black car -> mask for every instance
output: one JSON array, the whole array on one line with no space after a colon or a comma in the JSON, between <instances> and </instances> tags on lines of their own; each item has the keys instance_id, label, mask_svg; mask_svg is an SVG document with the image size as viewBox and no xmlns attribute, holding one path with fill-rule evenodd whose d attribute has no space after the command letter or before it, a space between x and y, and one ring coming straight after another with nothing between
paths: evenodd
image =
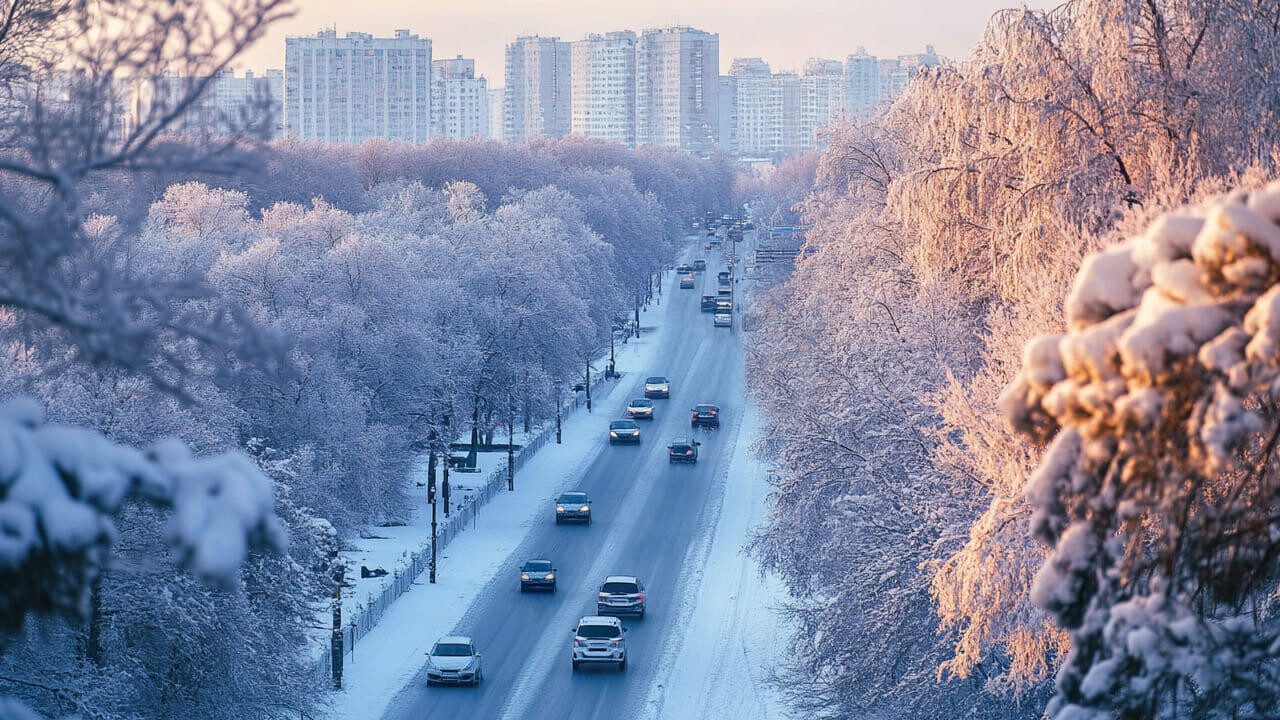
<instances>
[{"instance_id":1,"label":"black car","mask_svg":"<svg viewBox=\"0 0 1280 720\"><path fill-rule=\"evenodd\" d=\"M730 273L727 271L720 271L717 276L717 280L719 285L726 285L726 286L730 284Z\"/></svg>"},{"instance_id":2,"label":"black car","mask_svg":"<svg viewBox=\"0 0 1280 720\"><path fill-rule=\"evenodd\" d=\"M688 275L694 273L694 268L687 264L681 264L676 267L677 274L684 275Z\"/></svg>"},{"instance_id":3,"label":"black car","mask_svg":"<svg viewBox=\"0 0 1280 720\"><path fill-rule=\"evenodd\" d=\"M695 271L705 271L707 268L707 264L705 259L695 259L693 267Z\"/></svg>"},{"instance_id":4,"label":"black car","mask_svg":"<svg viewBox=\"0 0 1280 720\"><path fill-rule=\"evenodd\" d=\"M717 307L717 297L714 295L703 295L701 298L701 312L714 312Z\"/></svg>"},{"instance_id":5,"label":"black car","mask_svg":"<svg viewBox=\"0 0 1280 720\"><path fill-rule=\"evenodd\" d=\"M533 589L547 589L554 593L556 589L556 570L550 560L536 559L525 562L521 569L520 582L521 593Z\"/></svg>"},{"instance_id":6,"label":"black car","mask_svg":"<svg viewBox=\"0 0 1280 720\"><path fill-rule=\"evenodd\" d=\"M631 419L613 420L609 427L609 441L611 445L621 443L632 443L639 444L641 440L640 428L636 421Z\"/></svg>"},{"instance_id":7,"label":"black car","mask_svg":"<svg viewBox=\"0 0 1280 720\"><path fill-rule=\"evenodd\" d=\"M557 525L571 520L583 521L589 525L591 521L591 502L585 492L577 491L563 493L557 500L555 510Z\"/></svg>"},{"instance_id":8,"label":"black car","mask_svg":"<svg viewBox=\"0 0 1280 720\"><path fill-rule=\"evenodd\" d=\"M670 463L687 463L694 464L697 462L698 448L701 443L696 440L689 439L685 440L677 440L668 446Z\"/></svg>"},{"instance_id":9,"label":"black car","mask_svg":"<svg viewBox=\"0 0 1280 720\"><path fill-rule=\"evenodd\" d=\"M704 403L696 405L692 410L691 427L696 427L700 425L719 427L720 423L718 406Z\"/></svg>"}]
</instances>

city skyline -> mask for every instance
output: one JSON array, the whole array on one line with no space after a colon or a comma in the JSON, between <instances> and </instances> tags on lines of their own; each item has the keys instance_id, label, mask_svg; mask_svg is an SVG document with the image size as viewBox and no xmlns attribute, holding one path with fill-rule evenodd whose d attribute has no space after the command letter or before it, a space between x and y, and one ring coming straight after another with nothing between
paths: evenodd
<instances>
[{"instance_id":1,"label":"city skyline","mask_svg":"<svg viewBox=\"0 0 1280 720\"><path fill-rule=\"evenodd\" d=\"M933 45L941 56L963 58L978 40L990 13L1008 6L1007 0L916 0L887 7L869 1L807 0L783 4L758 0L743 0L732 14L669 0L656 0L644 8L610 6L584 0L552 0L534 5L513 0L484 0L429 9L401 0L387 0L372 8L321 0L312 0L276 26L247 52L237 68L260 72L283 65L285 37L312 36L320 29L336 27L338 33L359 32L388 37L401 28L433 39L438 57L462 55L476 60L476 75L488 78L492 88L502 83L506 44L515 37L530 35L555 36L566 42L579 41L588 35L627 30L635 31L679 25L703 28L720 35L720 74L727 74L733 58L762 57L777 71L800 72L809 57L846 57L852 47L864 46L869 54L885 57L920 52L926 44ZM834 19L817 25L804 21L811 13Z\"/></svg>"}]
</instances>

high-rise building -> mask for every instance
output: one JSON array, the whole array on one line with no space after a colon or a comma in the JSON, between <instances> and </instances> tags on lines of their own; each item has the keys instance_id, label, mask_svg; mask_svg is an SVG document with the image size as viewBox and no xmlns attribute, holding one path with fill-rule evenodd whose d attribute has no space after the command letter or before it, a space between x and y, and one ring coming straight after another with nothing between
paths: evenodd
<instances>
[{"instance_id":1,"label":"high-rise building","mask_svg":"<svg viewBox=\"0 0 1280 720\"><path fill-rule=\"evenodd\" d=\"M590 35L582 40L572 43L571 54L572 99L571 129L574 134L606 139L632 147L636 141L636 34L630 31L618 31L603 35Z\"/></svg>"},{"instance_id":2,"label":"high-rise building","mask_svg":"<svg viewBox=\"0 0 1280 720\"><path fill-rule=\"evenodd\" d=\"M359 143L371 138L382 138L424 143L430 136L431 112L431 40L398 29L393 38L375 38L370 34L352 32L340 39L334 30L324 30L311 37L291 37L286 39L285 94L285 117L286 131L302 139L339 143Z\"/></svg>"},{"instance_id":3,"label":"high-rise building","mask_svg":"<svg viewBox=\"0 0 1280 720\"><path fill-rule=\"evenodd\" d=\"M504 141L504 87L488 89L488 107L489 119L488 126L489 132L486 137L499 141Z\"/></svg>"},{"instance_id":4,"label":"high-rise building","mask_svg":"<svg viewBox=\"0 0 1280 720\"><path fill-rule=\"evenodd\" d=\"M554 37L522 36L506 46L505 80L503 109L504 119L503 137L505 141L517 143L540 137L562 137L571 131L571 118L570 44Z\"/></svg>"},{"instance_id":5,"label":"high-rise building","mask_svg":"<svg viewBox=\"0 0 1280 720\"><path fill-rule=\"evenodd\" d=\"M846 110L850 117L862 120L870 118L873 114L881 96L880 85L880 64L877 58L868 54L863 47L858 47L857 52L848 56L845 65L845 98Z\"/></svg>"},{"instance_id":6,"label":"high-rise building","mask_svg":"<svg viewBox=\"0 0 1280 720\"><path fill-rule=\"evenodd\" d=\"M473 59L465 59L460 55L452 59L432 60L432 135L452 139L462 139L488 136L490 116L488 110L489 97L486 78L475 76L475 63Z\"/></svg>"},{"instance_id":7,"label":"high-rise building","mask_svg":"<svg viewBox=\"0 0 1280 720\"><path fill-rule=\"evenodd\" d=\"M170 73L132 83L128 104L128 117L125 121L126 127L135 127L142 119L178 106L203 84L203 91L169 127L171 131L187 135L245 135L263 138L280 138L282 129L282 75L280 70L268 70L266 77L256 76L250 71L239 77L230 69L215 76L191 77Z\"/></svg>"},{"instance_id":8,"label":"high-rise building","mask_svg":"<svg viewBox=\"0 0 1280 720\"><path fill-rule=\"evenodd\" d=\"M733 154L736 140L736 83L734 78L730 75L719 76L717 139L717 144L720 150L728 154Z\"/></svg>"},{"instance_id":9,"label":"high-rise building","mask_svg":"<svg viewBox=\"0 0 1280 720\"><path fill-rule=\"evenodd\" d=\"M718 130L719 62L718 35L687 27L671 27L662 29L645 30L637 41L636 60L637 86L637 143L676 147L699 154L706 154L714 147Z\"/></svg>"},{"instance_id":10,"label":"high-rise building","mask_svg":"<svg viewBox=\"0 0 1280 720\"><path fill-rule=\"evenodd\" d=\"M802 97L800 77L793 72L774 73L770 79L770 102L776 121L775 129L772 133L773 156L783 157L800 152L805 146L801 134L801 107Z\"/></svg>"},{"instance_id":11,"label":"high-rise building","mask_svg":"<svg viewBox=\"0 0 1280 720\"><path fill-rule=\"evenodd\" d=\"M733 135L732 153L743 158L767 158L774 154L778 142L779 122L778 111L772 89L772 76L769 65L760 58L737 58L731 63L730 74L734 84L734 111L735 123Z\"/></svg>"},{"instance_id":12,"label":"high-rise building","mask_svg":"<svg viewBox=\"0 0 1280 720\"><path fill-rule=\"evenodd\" d=\"M818 129L839 117L844 109L844 69L841 61L818 58L811 58L806 62L800 82L799 137L801 150L813 149L819 146L817 135Z\"/></svg>"}]
</instances>

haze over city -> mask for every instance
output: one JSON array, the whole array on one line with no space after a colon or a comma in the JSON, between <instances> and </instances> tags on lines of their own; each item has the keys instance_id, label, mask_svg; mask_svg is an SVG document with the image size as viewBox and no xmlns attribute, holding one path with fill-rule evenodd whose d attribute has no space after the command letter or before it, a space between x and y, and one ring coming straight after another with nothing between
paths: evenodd
<instances>
[{"instance_id":1,"label":"haze over city","mask_svg":"<svg viewBox=\"0 0 1280 720\"><path fill-rule=\"evenodd\" d=\"M720 34L720 73L727 72L733 57L762 57L778 70L799 70L809 57L841 58L863 45L871 55L892 56L918 52L931 43L942 56L962 58L977 41L990 14L1009 4L998 0L907 0L899 3L876 0L796 0L789 2L746 0L723 7L714 3L659 0L635 4L589 0L471 0L459 2L384 0L361 4L339 0L306 0L298 5L295 16L275 24L236 66L258 72L282 66L284 38L291 35L312 35L318 30L336 26L339 35L359 31L385 37L402 28L432 39L434 57L475 57L477 74L484 74L495 86L502 81L504 45L519 35L555 36L571 42L591 33L683 25L696 27Z\"/></svg>"}]
</instances>

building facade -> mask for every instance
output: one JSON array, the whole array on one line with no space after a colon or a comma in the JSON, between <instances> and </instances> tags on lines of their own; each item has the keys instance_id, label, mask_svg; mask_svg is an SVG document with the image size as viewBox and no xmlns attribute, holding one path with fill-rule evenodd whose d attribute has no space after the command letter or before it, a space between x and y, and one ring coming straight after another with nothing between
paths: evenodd
<instances>
[{"instance_id":1,"label":"building facade","mask_svg":"<svg viewBox=\"0 0 1280 720\"><path fill-rule=\"evenodd\" d=\"M800 81L799 138L801 151L820 147L818 135L820 128L841 117L844 111L844 69L841 61L811 57L806 63Z\"/></svg>"},{"instance_id":2,"label":"building facade","mask_svg":"<svg viewBox=\"0 0 1280 720\"><path fill-rule=\"evenodd\" d=\"M554 37L522 36L506 46L505 80L503 108L503 136L505 141L517 143L540 137L560 138L571 131L571 111L570 44Z\"/></svg>"},{"instance_id":3,"label":"building facade","mask_svg":"<svg viewBox=\"0 0 1280 720\"><path fill-rule=\"evenodd\" d=\"M765 158L773 155L778 141L777 135L779 127L778 109L772 89L772 75L769 65L760 58L737 58L731 63L730 74L734 84L734 124L732 152L740 158Z\"/></svg>"},{"instance_id":4,"label":"building facade","mask_svg":"<svg viewBox=\"0 0 1280 720\"><path fill-rule=\"evenodd\" d=\"M240 77L228 69L215 76L191 77L171 73L131 83L128 94L125 128L133 128L153 115L175 107L203 84L203 92L170 127L171 131L190 136L242 135L259 138L277 138L283 135L282 70L268 70L266 76L256 76L249 70Z\"/></svg>"},{"instance_id":5,"label":"building facade","mask_svg":"<svg viewBox=\"0 0 1280 720\"><path fill-rule=\"evenodd\" d=\"M504 140L504 87L488 89L488 111L489 117L487 138L495 140L500 142Z\"/></svg>"},{"instance_id":6,"label":"building facade","mask_svg":"<svg viewBox=\"0 0 1280 720\"><path fill-rule=\"evenodd\" d=\"M674 147L701 155L711 152L715 145L718 132L719 66L718 35L687 27L671 27L643 31L636 45L637 100L636 105L637 143Z\"/></svg>"},{"instance_id":7,"label":"building facade","mask_svg":"<svg viewBox=\"0 0 1280 720\"><path fill-rule=\"evenodd\" d=\"M873 114L879 102L881 93L880 86L881 73L879 59L869 54L860 46L855 53L847 57L845 65L845 97L846 111L851 118L862 120L869 119Z\"/></svg>"},{"instance_id":8,"label":"building facade","mask_svg":"<svg viewBox=\"0 0 1280 720\"><path fill-rule=\"evenodd\" d=\"M599 35L592 35L571 44L571 131L575 134L603 139L631 146L636 145L636 35L628 30Z\"/></svg>"},{"instance_id":9,"label":"building facade","mask_svg":"<svg viewBox=\"0 0 1280 720\"><path fill-rule=\"evenodd\" d=\"M490 118L488 109L489 97L487 81L484 77L475 77L475 63L473 59L465 59L460 54L457 58L432 60L432 136L456 140L488 136Z\"/></svg>"},{"instance_id":10,"label":"building facade","mask_svg":"<svg viewBox=\"0 0 1280 720\"><path fill-rule=\"evenodd\" d=\"M369 34L352 32L339 39L335 30L324 30L311 37L291 37L286 39L285 96L285 131L304 140L317 140L334 143L359 143L372 138L424 143L431 135L431 40L399 29L392 38L376 38Z\"/></svg>"},{"instance_id":11,"label":"building facade","mask_svg":"<svg viewBox=\"0 0 1280 720\"><path fill-rule=\"evenodd\" d=\"M736 141L736 81L731 75L724 75L719 77L717 137L717 144L720 150L727 154L733 154Z\"/></svg>"}]
</instances>

